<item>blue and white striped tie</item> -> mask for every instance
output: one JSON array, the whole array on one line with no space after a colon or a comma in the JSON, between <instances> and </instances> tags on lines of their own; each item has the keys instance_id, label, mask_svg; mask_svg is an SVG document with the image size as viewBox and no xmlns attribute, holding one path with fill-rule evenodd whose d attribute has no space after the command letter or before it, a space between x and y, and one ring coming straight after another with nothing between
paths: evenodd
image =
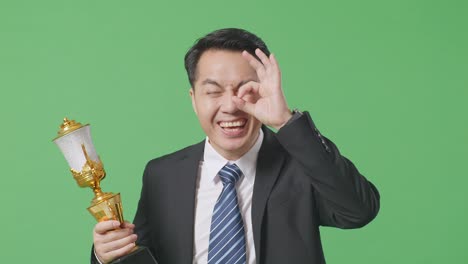
<instances>
[{"instance_id":1,"label":"blue and white striped tie","mask_svg":"<svg viewBox=\"0 0 468 264\"><path fill-rule=\"evenodd\" d=\"M223 184L223 189L215 205L212 217L208 255L208 264L246 264L246 251L244 227L242 217L239 209L235 185L237 180L242 176L242 172L236 164L227 164L222 168L218 174Z\"/></svg>"}]
</instances>

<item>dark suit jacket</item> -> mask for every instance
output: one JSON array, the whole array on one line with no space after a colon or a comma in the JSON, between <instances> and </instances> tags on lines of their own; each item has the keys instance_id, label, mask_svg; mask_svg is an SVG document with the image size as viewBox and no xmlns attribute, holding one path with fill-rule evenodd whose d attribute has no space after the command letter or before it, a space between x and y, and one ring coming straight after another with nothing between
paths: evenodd
<instances>
[{"instance_id":1,"label":"dark suit jacket","mask_svg":"<svg viewBox=\"0 0 468 264\"><path fill-rule=\"evenodd\" d=\"M319 133L307 112L303 116L282 128L275 134L267 128L263 127L265 137L258 155L257 166L252 202L252 222L257 264L274 264L278 263L311 264L325 263L320 237L319 226L331 226L341 228L358 228L364 226L376 216L379 209L379 195L377 189L361 175L352 163L340 154L334 144ZM134 222L138 236L137 244L147 246L160 264L191 264L193 255L194 209L196 182L200 162L203 157L204 141L176 152L153 160L148 163L144 172L142 192Z\"/></svg>"}]
</instances>

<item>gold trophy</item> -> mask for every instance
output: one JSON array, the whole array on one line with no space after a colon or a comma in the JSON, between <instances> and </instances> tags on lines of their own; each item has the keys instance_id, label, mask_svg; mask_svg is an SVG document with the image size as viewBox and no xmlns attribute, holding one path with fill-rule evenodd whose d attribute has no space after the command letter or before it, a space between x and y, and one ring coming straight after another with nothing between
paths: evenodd
<instances>
[{"instance_id":1,"label":"gold trophy","mask_svg":"<svg viewBox=\"0 0 468 264\"><path fill-rule=\"evenodd\" d=\"M124 220L120 193L103 193L99 183L105 178L106 174L101 161L95 150L91 137L89 124L83 125L75 121L64 118L57 136L53 141L58 146L68 163L73 176L79 186L83 188L88 187L92 189L95 195L91 202L91 204L87 209L98 222L109 220L116 220L123 224ZM157 263L147 248L139 246L136 246L133 251L129 254L112 262L113 263L121 263L148 264Z\"/></svg>"}]
</instances>

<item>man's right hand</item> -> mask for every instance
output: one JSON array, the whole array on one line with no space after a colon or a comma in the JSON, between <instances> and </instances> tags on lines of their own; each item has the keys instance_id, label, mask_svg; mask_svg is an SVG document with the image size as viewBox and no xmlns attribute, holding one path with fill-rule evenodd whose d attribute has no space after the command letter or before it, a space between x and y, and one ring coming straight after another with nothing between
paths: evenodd
<instances>
[{"instance_id":1,"label":"man's right hand","mask_svg":"<svg viewBox=\"0 0 468 264\"><path fill-rule=\"evenodd\" d=\"M108 263L113 260L130 253L135 246L135 242L137 239L137 235L133 233L135 227L133 224L126 222L121 225L118 220L102 221L95 225L93 232L94 249L97 257L101 263Z\"/></svg>"}]
</instances>

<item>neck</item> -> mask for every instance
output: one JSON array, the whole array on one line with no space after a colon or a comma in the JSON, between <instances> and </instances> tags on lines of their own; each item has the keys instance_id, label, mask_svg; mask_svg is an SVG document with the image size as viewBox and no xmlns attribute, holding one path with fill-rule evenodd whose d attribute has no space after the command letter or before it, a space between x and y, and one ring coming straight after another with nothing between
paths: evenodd
<instances>
[{"instance_id":1,"label":"neck","mask_svg":"<svg viewBox=\"0 0 468 264\"><path fill-rule=\"evenodd\" d=\"M229 161L234 161L238 160L248 152L254 145L257 141L260 133L260 131L255 138L254 140L253 140L247 145L243 148L235 150L230 151L222 149L215 145L210 143L213 148L217 152L224 158Z\"/></svg>"}]
</instances>

